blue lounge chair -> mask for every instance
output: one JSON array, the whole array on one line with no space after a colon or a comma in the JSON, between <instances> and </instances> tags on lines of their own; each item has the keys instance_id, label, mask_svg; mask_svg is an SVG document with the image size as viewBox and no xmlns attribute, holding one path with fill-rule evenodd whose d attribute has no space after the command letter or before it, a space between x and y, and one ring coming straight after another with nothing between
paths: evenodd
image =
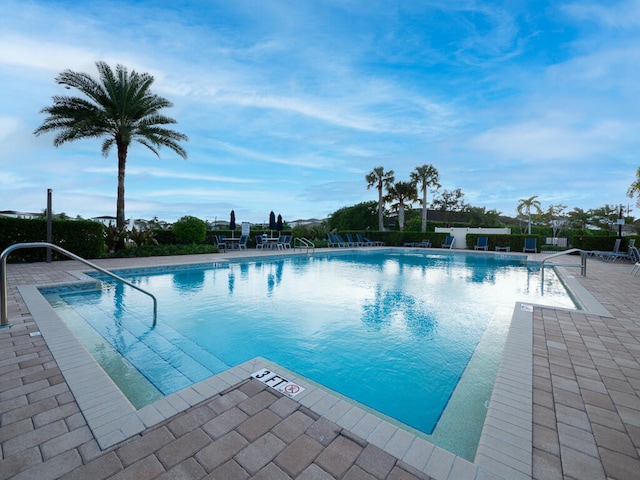
<instances>
[{"instance_id":1,"label":"blue lounge chair","mask_svg":"<svg viewBox=\"0 0 640 480\"><path fill-rule=\"evenodd\" d=\"M264 244L262 235L257 235L255 236L256 242L256 249L264 249Z\"/></svg>"},{"instance_id":2,"label":"blue lounge chair","mask_svg":"<svg viewBox=\"0 0 640 480\"><path fill-rule=\"evenodd\" d=\"M337 239L339 244L346 247L352 247L356 245L351 242L345 241L339 234L335 234L335 236Z\"/></svg>"},{"instance_id":3,"label":"blue lounge chair","mask_svg":"<svg viewBox=\"0 0 640 480\"><path fill-rule=\"evenodd\" d=\"M367 246L368 247L376 245L374 244L376 243L367 239L363 238L362 234L358 234L360 233L356 234L357 241L363 246Z\"/></svg>"},{"instance_id":4,"label":"blue lounge chair","mask_svg":"<svg viewBox=\"0 0 640 480\"><path fill-rule=\"evenodd\" d=\"M345 247L346 243L342 240L340 238L337 234L328 233L328 246L331 247Z\"/></svg>"},{"instance_id":5,"label":"blue lounge chair","mask_svg":"<svg viewBox=\"0 0 640 480\"><path fill-rule=\"evenodd\" d=\"M431 248L432 246L431 242L430 241L425 239L418 243L417 246L423 248Z\"/></svg>"},{"instance_id":6,"label":"blue lounge chair","mask_svg":"<svg viewBox=\"0 0 640 480\"><path fill-rule=\"evenodd\" d=\"M354 240L353 235L349 233L347 233L347 242L354 246L361 247L359 246L364 246L364 243L361 242L357 240Z\"/></svg>"},{"instance_id":7,"label":"blue lounge chair","mask_svg":"<svg viewBox=\"0 0 640 480\"><path fill-rule=\"evenodd\" d=\"M589 254L597 257L606 262L613 262L622 256L627 255L622 253L618 250L620 249L621 239L617 238L614 243L613 251L600 251L598 250L590 251Z\"/></svg>"},{"instance_id":8,"label":"blue lounge chair","mask_svg":"<svg viewBox=\"0 0 640 480\"><path fill-rule=\"evenodd\" d=\"M445 248L452 249L454 245L455 241L455 237L450 235L449 234L446 238L445 242L441 245L441 248Z\"/></svg>"},{"instance_id":9,"label":"blue lounge chair","mask_svg":"<svg viewBox=\"0 0 640 480\"><path fill-rule=\"evenodd\" d=\"M523 252L530 252L537 253L537 245L536 247L537 239L534 237L526 237L524 243Z\"/></svg>"},{"instance_id":10,"label":"blue lounge chair","mask_svg":"<svg viewBox=\"0 0 640 480\"><path fill-rule=\"evenodd\" d=\"M488 238L487 236L477 237L477 242L475 246L474 245L474 250L479 250L481 249L487 251L488 249Z\"/></svg>"},{"instance_id":11,"label":"blue lounge chair","mask_svg":"<svg viewBox=\"0 0 640 480\"><path fill-rule=\"evenodd\" d=\"M238 242L238 249L241 250L246 250L247 246L248 235L241 235L241 236Z\"/></svg>"},{"instance_id":12,"label":"blue lounge chair","mask_svg":"<svg viewBox=\"0 0 640 480\"><path fill-rule=\"evenodd\" d=\"M384 246L385 244L385 242L381 241L374 241L366 237L364 237L364 240L368 243L372 244L374 246Z\"/></svg>"}]
</instances>

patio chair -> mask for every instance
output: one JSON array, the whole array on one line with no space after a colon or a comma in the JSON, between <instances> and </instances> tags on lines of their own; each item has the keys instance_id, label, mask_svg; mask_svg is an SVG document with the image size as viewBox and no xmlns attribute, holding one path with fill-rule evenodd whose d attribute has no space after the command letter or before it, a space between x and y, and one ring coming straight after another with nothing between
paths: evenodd
<instances>
[{"instance_id":1,"label":"patio chair","mask_svg":"<svg viewBox=\"0 0 640 480\"><path fill-rule=\"evenodd\" d=\"M374 246L384 246L385 244L385 242L381 241L374 241L366 237L364 237L365 242L366 242Z\"/></svg>"},{"instance_id":2,"label":"patio chair","mask_svg":"<svg viewBox=\"0 0 640 480\"><path fill-rule=\"evenodd\" d=\"M418 247L425 248L431 248L432 246L431 242L429 240L425 239L423 240L417 244Z\"/></svg>"},{"instance_id":3,"label":"patio chair","mask_svg":"<svg viewBox=\"0 0 640 480\"><path fill-rule=\"evenodd\" d=\"M256 243L256 249L264 249L264 244L262 235L255 235Z\"/></svg>"},{"instance_id":4,"label":"patio chair","mask_svg":"<svg viewBox=\"0 0 640 480\"><path fill-rule=\"evenodd\" d=\"M445 248L452 249L454 245L455 241L455 237L450 235L449 234L446 238L445 242L441 245L441 248Z\"/></svg>"},{"instance_id":5,"label":"patio chair","mask_svg":"<svg viewBox=\"0 0 640 480\"><path fill-rule=\"evenodd\" d=\"M225 250L226 251L227 246L226 244L225 237L223 236L214 235L214 239L215 245L216 246L221 250Z\"/></svg>"},{"instance_id":6,"label":"patio chair","mask_svg":"<svg viewBox=\"0 0 640 480\"><path fill-rule=\"evenodd\" d=\"M528 252L537 253L537 239L534 237L526 237L524 243L523 252Z\"/></svg>"},{"instance_id":7,"label":"patio chair","mask_svg":"<svg viewBox=\"0 0 640 480\"><path fill-rule=\"evenodd\" d=\"M238 242L238 249L241 250L246 250L247 248L247 244L248 236L246 235L241 235L241 236Z\"/></svg>"},{"instance_id":8,"label":"patio chair","mask_svg":"<svg viewBox=\"0 0 640 480\"><path fill-rule=\"evenodd\" d=\"M488 249L488 238L487 236L477 237L477 242L475 246L474 245L474 250L481 250L487 251Z\"/></svg>"}]
</instances>

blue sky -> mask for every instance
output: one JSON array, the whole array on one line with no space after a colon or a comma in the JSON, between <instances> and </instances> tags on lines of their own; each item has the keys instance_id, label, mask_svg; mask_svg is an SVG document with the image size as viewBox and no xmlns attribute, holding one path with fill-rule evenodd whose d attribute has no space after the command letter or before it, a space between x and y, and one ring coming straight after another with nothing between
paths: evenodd
<instances>
[{"instance_id":1,"label":"blue sky","mask_svg":"<svg viewBox=\"0 0 640 480\"><path fill-rule=\"evenodd\" d=\"M188 214L208 220L227 219L232 208L238 221L265 222L271 209L287 220L326 216L339 208L378 198L375 190L367 190L364 176L378 165L395 171L397 180L407 180L414 167L430 162L439 170L443 189L462 189L467 203L515 216L519 199L538 195L543 207L560 204L587 209L610 204L633 203L625 194L640 163L640 0L606 1L422 1L306 0L170 1L160 0L56 1L2 0L0 14L0 210L43 211L48 187L53 190L53 211L86 217L115 214L117 156L101 157L99 140L85 140L53 148L53 133L35 137L32 132L44 121L40 110L52 103L52 96L72 94L53 81L65 68L97 75L97 59L154 75L153 91L174 103L165 113L178 121L175 128L189 136L187 161L164 148L159 159L139 144L130 148L126 174L126 217L174 220Z\"/></svg>"}]
</instances>

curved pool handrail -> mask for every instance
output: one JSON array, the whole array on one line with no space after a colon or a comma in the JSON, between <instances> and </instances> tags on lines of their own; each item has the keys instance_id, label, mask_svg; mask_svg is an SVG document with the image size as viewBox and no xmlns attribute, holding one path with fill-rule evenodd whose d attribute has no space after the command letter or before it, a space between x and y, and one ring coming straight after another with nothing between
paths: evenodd
<instances>
[{"instance_id":1,"label":"curved pool handrail","mask_svg":"<svg viewBox=\"0 0 640 480\"><path fill-rule=\"evenodd\" d=\"M9 254L15 250L23 248L39 248L43 247L50 248L66 256L82 263L131 287L151 297L154 305L153 314L153 327L155 327L157 322L157 300L155 296L149 292L113 273L63 248L51 243L45 242L32 242L30 243L17 243L6 248L0 255L0 328L10 326L8 323L8 307L7 290L6 267L6 261Z\"/></svg>"}]
</instances>

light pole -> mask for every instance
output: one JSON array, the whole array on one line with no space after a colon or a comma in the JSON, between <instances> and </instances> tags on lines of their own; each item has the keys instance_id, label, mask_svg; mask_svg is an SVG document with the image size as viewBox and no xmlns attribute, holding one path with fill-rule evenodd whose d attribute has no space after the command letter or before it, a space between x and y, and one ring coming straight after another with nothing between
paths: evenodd
<instances>
[{"instance_id":1,"label":"light pole","mask_svg":"<svg viewBox=\"0 0 640 480\"><path fill-rule=\"evenodd\" d=\"M624 208L622 204L620 204L619 212L618 227L618 237L622 237L622 226L624 222L623 219L623 208Z\"/></svg>"}]
</instances>

